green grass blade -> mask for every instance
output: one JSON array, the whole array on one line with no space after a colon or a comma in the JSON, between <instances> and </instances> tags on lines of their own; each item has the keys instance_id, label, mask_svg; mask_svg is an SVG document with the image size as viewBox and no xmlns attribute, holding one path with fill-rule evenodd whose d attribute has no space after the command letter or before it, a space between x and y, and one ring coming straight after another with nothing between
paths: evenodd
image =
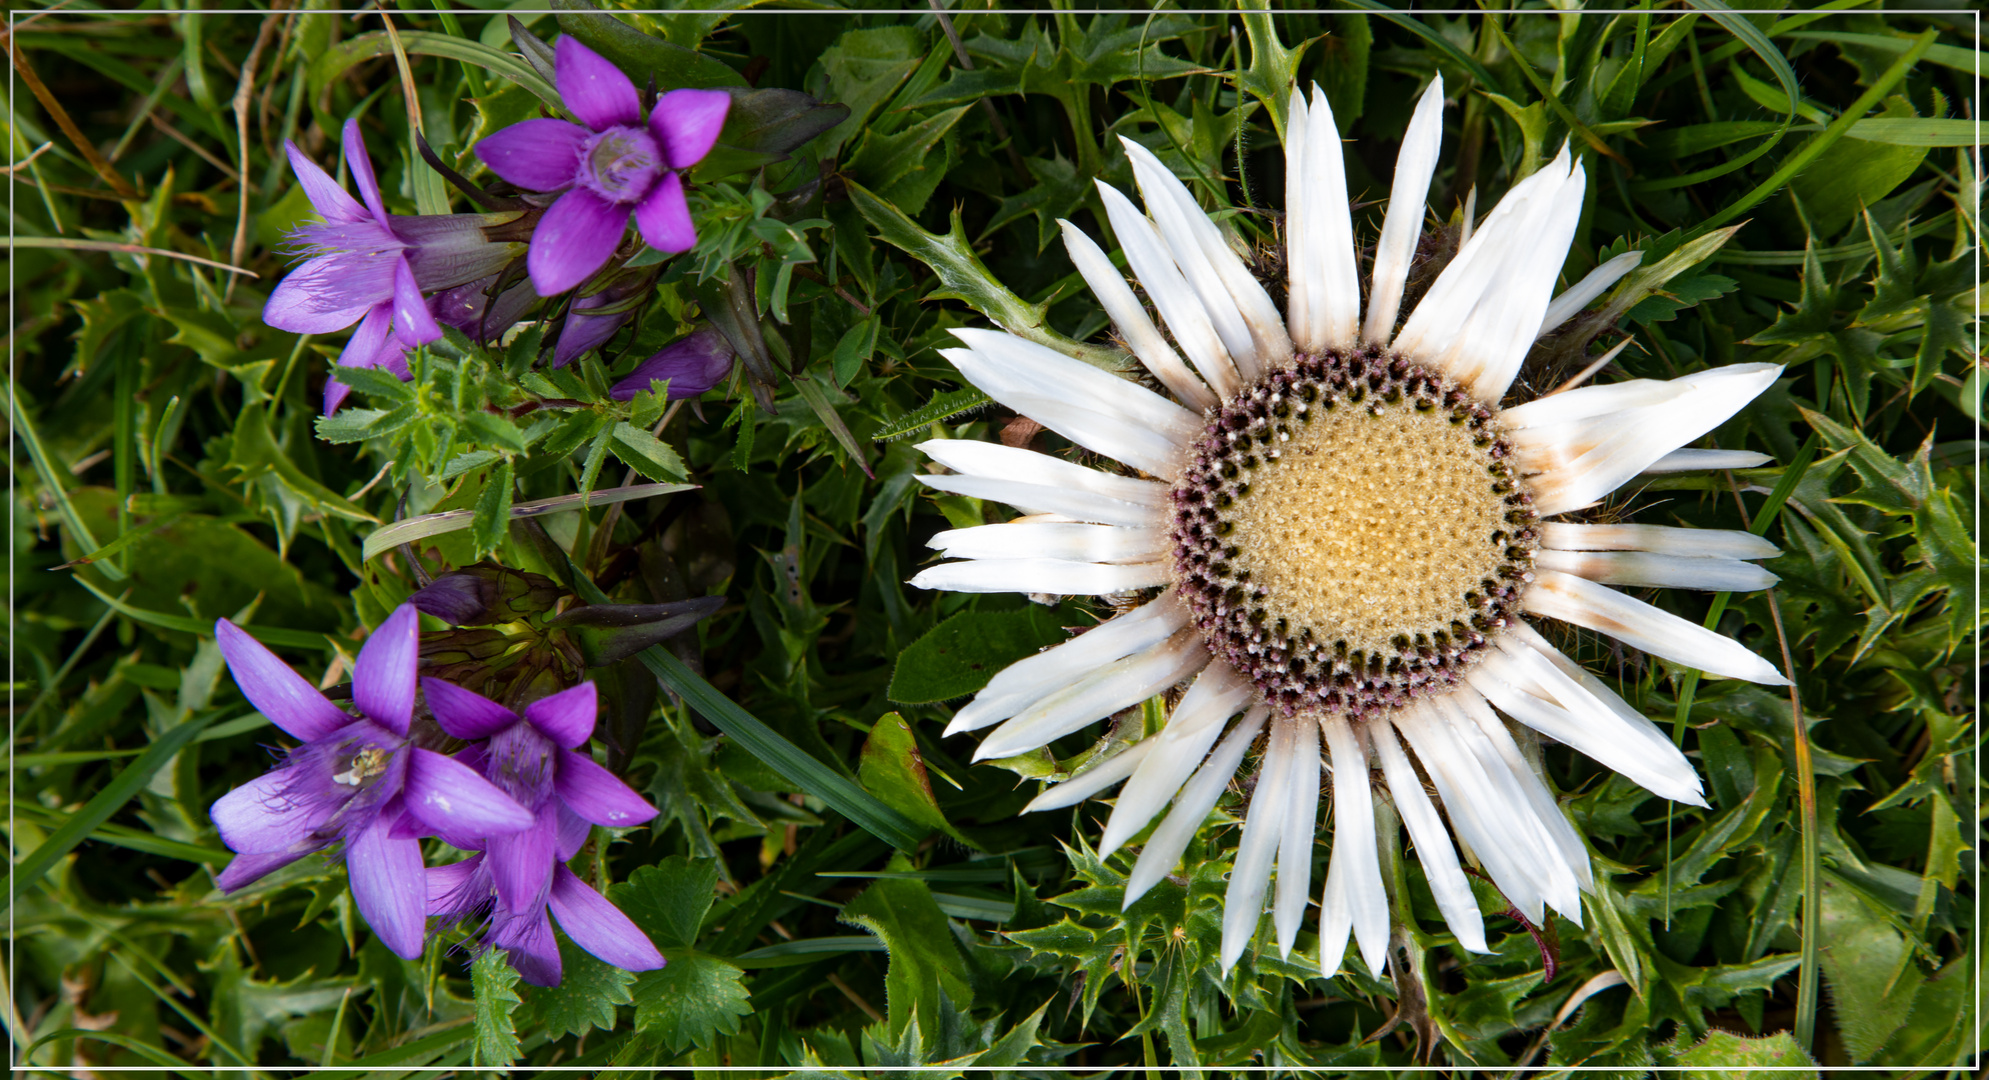
<instances>
[{"instance_id":1,"label":"green grass blade","mask_svg":"<svg viewBox=\"0 0 1989 1080\"><path fill-rule=\"evenodd\" d=\"M55 862L72 850L127 803L182 748L201 732L214 717L189 720L158 737L137 760L129 765L14 868L10 885L10 905L38 881Z\"/></svg>"},{"instance_id":2,"label":"green grass blade","mask_svg":"<svg viewBox=\"0 0 1989 1080\"><path fill-rule=\"evenodd\" d=\"M927 832L849 779L836 772L750 714L661 646L652 646L637 655L643 666L749 753L805 793L816 796L864 830L907 852L915 850ZM608 597L569 559L566 567L576 591L590 604L609 603Z\"/></svg>"}]
</instances>

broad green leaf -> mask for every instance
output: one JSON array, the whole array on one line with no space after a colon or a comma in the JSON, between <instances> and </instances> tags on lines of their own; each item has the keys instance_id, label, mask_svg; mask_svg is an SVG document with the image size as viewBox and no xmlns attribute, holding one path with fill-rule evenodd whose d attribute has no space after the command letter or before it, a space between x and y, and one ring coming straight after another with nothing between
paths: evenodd
<instances>
[{"instance_id":1,"label":"broad green leaf","mask_svg":"<svg viewBox=\"0 0 1989 1080\"><path fill-rule=\"evenodd\" d=\"M900 653L887 694L892 701L904 704L936 703L965 697L980 690L1000 669L1068 638L1053 610L1034 604L1016 611L964 612L945 620Z\"/></svg>"},{"instance_id":2,"label":"broad green leaf","mask_svg":"<svg viewBox=\"0 0 1989 1080\"><path fill-rule=\"evenodd\" d=\"M1924 977L1912 960L1912 945L1901 931L1897 914L1888 914L1839 875L1826 871L1821 881L1821 964L1845 1050L1853 1063L1868 1062L1906 1021Z\"/></svg>"},{"instance_id":3,"label":"broad green leaf","mask_svg":"<svg viewBox=\"0 0 1989 1080\"><path fill-rule=\"evenodd\" d=\"M1752 1074L1753 1069L1772 1068L1780 1070L1776 1075L1789 1077L1793 1080L1814 1079L1818 1074L1813 1060L1787 1031L1757 1038L1714 1029L1690 1049L1676 1055L1669 1063L1679 1068L1677 1075L1688 1080L1732 1080Z\"/></svg>"},{"instance_id":4,"label":"broad green leaf","mask_svg":"<svg viewBox=\"0 0 1989 1080\"><path fill-rule=\"evenodd\" d=\"M937 803L926 767L910 725L895 711L877 718L864 742L858 774L863 787L909 819L930 828L941 830L957 841L972 846L947 820Z\"/></svg>"},{"instance_id":5,"label":"broad green leaf","mask_svg":"<svg viewBox=\"0 0 1989 1080\"><path fill-rule=\"evenodd\" d=\"M885 981L888 1032L901 1034L915 1018L925 1032L937 1029L943 998L964 1006L974 1000L973 981L951 927L923 881L901 879L879 880L844 906L840 920L876 934L886 945L890 959ZM901 857L893 859L892 869L910 869Z\"/></svg>"}]
</instances>

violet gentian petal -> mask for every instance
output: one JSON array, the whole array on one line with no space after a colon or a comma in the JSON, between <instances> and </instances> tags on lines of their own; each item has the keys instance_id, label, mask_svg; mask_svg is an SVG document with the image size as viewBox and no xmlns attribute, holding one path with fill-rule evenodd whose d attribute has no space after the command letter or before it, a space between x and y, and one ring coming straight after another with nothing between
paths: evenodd
<instances>
[{"instance_id":1,"label":"violet gentian petal","mask_svg":"<svg viewBox=\"0 0 1989 1080\"><path fill-rule=\"evenodd\" d=\"M231 861L215 879L216 886L224 892L231 892L252 883L264 876L296 861L312 852L280 852L239 855Z\"/></svg>"},{"instance_id":2,"label":"violet gentian petal","mask_svg":"<svg viewBox=\"0 0 1989 1080\"><path fill-rule=\"evenodd\" d=\"M602 826L620 828L638 825L655 817L658 811L611 772L583 753L562 749L555 784L559 797L566 807L583 819Z\"/></svg>"},{"instance_id":3,"label":"violet gentian petal","mask_svg":"<svg viewBox=\"0 0 1989 1080\"><path fill-rule=\"evenodd\" d=\"M347 845L346 860L352 897L362 916L387 948L404 959L417 960L422 954L425 922L426 886L419 841L390 839L390 824L377 819Z\"/></svg>"},{"instance_id":4,"label":"violet gentian petal","mask_svg":"<svg viewBox=\"0 0 1989 1080\"><path fill-rule=\"evenodd\" d=\"M453 737L466 740L485 739L520 720L516 714L479 694L439 679L423 677L420 681L431 714L444 731Z\"/></svg>"},{"instance_id":5,"label":"violet gentian petal","mask_svg":"<svg viewBox=\"0 0 1989 1080\"><path fill-rule=\"evenodd\" d=\"M571 36L564 36L555 45L555 83L563 102L576 118L595 131L619 125L632 125L640 123L640 104L634 84L620 69Z\"/></svg>"},{"instance_id":6,"label":"violet gentian petal","mask_svg":"<svg viewBox=\"0 0 1989 1080\"><path fill-rule=\"evenodd\" d=\"M407 734L415 700L419 613L412 605L401 604L362 646L355 663L353 686L353 700L367 717L403 738Z\"/></svg>"},{"instance_id":7,"label":"violet gentian petal","mask_svg":"<svg viewBox=\"0 0 1989 1080\"><path fill-rule=\"evenodd\" d=\"M401 344L409 348L438 340L442 335L440 327L429 310L427 303L416 283L410 267L404 257L396 261L394 271L394 303L393 310L394 332Z\"/></svg>"},{"instance_id":8,"label":"violet gentian petal","mask_svg":"<svg viewBox=\"0 0 1989 1080\"><path fill-rule=\"evenodd\" d=\"M544 987L558 986L562 976L562 962L550 919L543 905L535 905L529 913L496 917L485 941L492 946L506 949L514 967L526 984Z\"/></svg>"},{"instance_id":9,"label":"violet gentian petal","mask_svg":"<svg viewBox=\"0 0 1989 1080\"><path fill-rule=\"evenodd\" d=\"M317 213L329 223L352 224L371 220L369 212L349 194L328 174L286 138L284 146L293 174Z\"/></svg>"},{"instance_id":10,"label":"violet gentian petal","mask_svg":"<svg viewBox=\"0 0 1989 1080\"><path fill-rule=\"evenodd\" d=\"M273 290L263 310L263 321L271 327L296 333L329 334L350 327L381 302L390 299L393 293L393 259L376 255L329 254L310 259L290 272Z\"/></svg>"},{"instance_id":11,"label":"violet gentian petal","mask_svg":"<svg viewBox=\"0 0 1989 1080\"><path fill-rule=\"evenodd\" d=\"M524 190L543 192L555 191L571 185L575 179L583 144L590 134L585 127L557 119L537 118L514 123L479 141L474 148L478 157L500 178Z\"/></svg>"},{"instance_id":12,"label":"violet gentian petal","mask_svg":"<svg viewBox=\"0 0 1989 1080\"><path fill-rule=\"evenodd\" d=\"M626 207L615 205L580 187L563 194L545 213L535 229L528 249L527 268L535 290L542 296L553 296L567 291L585 282L606 264L621 241L629 215Z\"/></svg>"},{"instance_id":13,"label":"violet gentian petal","mask_svg":"<svg viewBox=\"0 0 1989 1080\"><path fill-rule=\"evenodd\" d=\"M527 704L522 716L545 736L561 747L571 749L584 744L591 735L596 722L599 694L591 681Z\"/></svg>"},{"instance_id":14,"label":"violet gentian petal","mask_svg":"<svg viewBox=\"0 0 1989 1080\"><path fill-rule=\"evenodd\" d=\"M544 902L544 896L555 854L557 821L554 804L548 803L536 816L531 827L523 831L489 838L485 848L497 895L504 906L513 911L521 911Z\"/></svg>"},{"instance_id":15,"label":"violet gentian petal","mask_svg":"<svg viewBox=\"0 0 1989 1080\"><path fill-rule=\"evenodd\" d=\"M403 791L409 812L435 828L447 830L453 834L492 837L522 831L535 825L534 816L499 788L464 765L443 754L412 747Z\"/></svg>"},{"instance_id":16,"label":"violet gentian petal","mask_svg":"<svg viewBox=\"0 0 1989 1080\"><path fill-rule=\"evenodd\" d=\"M676 253L688 250L695 246L696 236L679 177L675 172L666 172L637 206L635 216L638 230L647 244L661 252Z\"/></svg>"},{"instance_id":17,"label":"violet gentian petal","mask_svg":"<svg viewBox=\"0 0 1989 1080\"><path fill-rule=\"evenodd\" d=\"M391 231L391 225L383 204L381 193L356 117L345 122L342 132L342 147L354 182L367 208L380 226Z\"/></svg>"},{"instance_id":18,"label":"violet gentian petal","mask_svg":"<svg viewBox=\"0 0 1989 1080\"><path fill-rule=\"evenodd\" d=\"M573 858L585 844L591 834L592 824L575 814L562 803L554 802L557 807L556 846L556 859L563 863Z\"/></svg>"},{"instance_id":19,"label":"violet gentian petal","mask_svg":"<svg viewBox=\"0 0 1989 1080\"><path fill-rule=\"evenodd\" d=\"M295 768L279 768L231 790L210 806L210 816L228 849L243 854L264 854L289 851L309 841L313 832L329 817L332 808L297 799L292 791L300 779Z\"/></svg>"},{"instance_id":20,"label":"violet gentian petal","mask_svg":"<svg viewBox=\"0 0 1989 1080\"><path fill-rule=\"evenodd\" d=\"M554 869L548 904L560 927L575 944L600 960L628 971L638 972L662 968L666 961L645 934L617 907L563 865L558 865Z\"/></svg>"},{"instance_id":21,"label":"violet gentian petal","mask_svg":"<svg viewBox=\"0 0 1989 1080\"><path fill-rule=\"evenodd\" d=\"M215 634L218 647L242 693L256 709L287 734L304 741L318 740L352 721L352 717L325 698L316 688L243 630L225 618L216 621Z\"/></svg>"},{"instance_id":22,"label":"violet gentian petal","mask_svg":"<svg viewBox=\"0 0 1989 1080\"><path fill-rule=\"evenodd\" d=\"M484 855L477 853L460 862L439 866L426 867L425 880L427 900L426 911L430 916L442 915L459 906L465 898L459 895L470 883L480 866Z\"/></svg>"},{"instance_id":23,"label":"violet gentian petal","mask_svg":"<svg viewBox=\"0 0 1989 1080\"><path fill-rule=\"evenodd\" d=\"M678 89L662 94L650 114L649 126L662 151L667 165L673 169L688 169L704 158L718 138L731 102L730 94L718 90Z\"/></svg>"}]
</instances>

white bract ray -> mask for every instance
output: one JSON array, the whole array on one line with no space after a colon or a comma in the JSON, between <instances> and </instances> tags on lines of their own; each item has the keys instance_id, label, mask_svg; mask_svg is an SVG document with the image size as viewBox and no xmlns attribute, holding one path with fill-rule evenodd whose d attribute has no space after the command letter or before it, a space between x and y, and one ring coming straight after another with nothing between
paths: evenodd
<instances>
[{"instance_id":1,"label":"white bract ray","mask_svg":"<svg viewBox=\"0 0 1989 1080\"><path fill-rule=\"evenodd\" d=\"M1193 291L1245 383L1253 382L1261 375L1256 342L1242 313L1196 234L1196 223L1215 228L1177 179L1145 148L1122 137L1147 211L1167 251Z\"/></svg>"},{"instance_id":2,"label":"white bract ray","mask_svg":"<svg viewBox=\"0 0 1989 1080\"><path fill-rule=\"evenodd\" d=\"M1074 638L1010 665L995 675L973 701L959 710L943 734L949 735L975 730L1005 720L1053 693L1063 690L1103 667L1161 644L1187 625L1188 613L1169 590L1141 607L1103 623Z\"/></svg>"},{"instance_id":3,"label":"white bract ray","mask_svg":"<svg viewBox=\"0 0 1989 1080\"><path fill-rule=\"evenodd\" d=\"M1500 402L1537 334L1538 322L1549 303L1554 282L1579 218L1586 174L1578 162L1569 167L1565 151L1541 170L1542 186L1528 192L1518 213L1491 221L1475 240L1484 252L1475 267L1482 283L1472 310L1457 325L1447 348L1435 360L1435 365L1453 375L1476 399L1489 405Z\"/></svg>"},{"instance_id":4,"label":"white bract ray","mask_svg":"<svg viewBox=\"0 0 1989 1080\"><path fill-rule=\"evenodd\" d=\"M1490 714L1483 701L1472 695L1451 695L1437 701L1435 711L1446 718L1459 746L1472 756L1496 793L1496 804L1502 804L1506 811L1492 822L1505 833L1507 843L1523 832L1535 857L1530 872L1535 875L1547 905L1580 923L1580 894L1586 870L1586 856L1577 838L1574 859L1553 825L1566 821L1552 805L1551 798L1546 801L1555 820L1546 820L1528 789L1539 782L1529 773L1517 774L1473 716L1474 708Z\"/></svg>"},{"instance_id":5,"label":"white bract ray","mask_svg":"<svg viewBox=\"0 0 1989 1080\"><path fill-rule=\"evenodd\" d=\"M1201 257L1207 262L1250 335L1248 348L1229 347L1244 382L1254 382L1267 372L1283 366L1293 353L1283 318L1262 285L1245 266L1222 231L1200 208L1187 188L1145 147L1122 136L1122 140L1151 213L1156 196L1172 204ZM1169 235L1169 248L1175 247L1175 238ZM1177 254L1177 264L1186 265L1181 255Z\"/></svg>"},{"instance_id":6,"label":"white bract ray","mask_svg":"<svg viewBox=\"0 0 1989 1080\"><path fill-rule=\"evenodd\" d=\"M1368 308L1362 332L1363 339L1378 346L1387 344L1393 331L1421 233L1427 195L1440 154L1442 137L1443 79L1439 72L1423 94L1407 129L1397 161L1382 231L1376 243Z\"/></svg>"},{"instance_id":7,"label":"white bract ray","mask_svg":"<svg viewBox=\"0 0 1989 1080\"><path fill-rule=\"evenodd\" d=\"M1149 318L1134 293L1095 242L1067 220L1059 219L1068 254L1091 290L1135 355L1183 404L1195 409L1206 409L1218 403L1216 396L1192 373Z\"/></svg>"},{"instance_id":8,"label":"white bract ray","mask_svg":"<svg viewBox=\"0 0 1989 1080\"><path fill-rule=\"evenodd\" d=\"M1001 502L1033 512L1054 512L1082 522L1156 530L1165 520L1164 512L1149 505L1128 502L1085 490L980 476L954 475L922 475L915 477L919 482L937 490Z\"/></svg>"},{"instance_id":9,"label":"white bract ray","mask_svg":"<svg viewBox=\"0 0 1989 1080\"><path fill-rule=\"evenodd\" d=\"M1640 264L1643 257L1643 251L1630 251L1612 258L1597 267L1576 284L1554 298L1548 307L1536 336L1542 336L1562 325Z\"/></svg>"},{"instance_id":10,"label":"white bract ray","mask_svg":"<svg viewBox=\"0 0 1989 1080\"><path fill-rule=\"evenodd\" d=\"M1771 385L1781 370L1779 365L1743 364L1714 369L1673 380L1671 385L1687 391L1660 403L1622 412L1620 428L1571 460L1547 449L1519 450L1515 455L1524 470L1541 470L1533 482L1536 512L1544 516L1565 512L1602 498L1672 451L1712 430Z\"/></svg>"},{"instance_id":11,"label":"white bract ray","mask_svg":"<svg viewBox=\"0 0 1989 1080\"><path fill-rule=\"evenodd\" d=\"M1492 749L1518 783L1527 802L1562 856L1562 860L1583 891L1593 891L1593 879L1586 849L1580 836L1540 777L1528 762L1510 732L1485 700L1473 695L1458 695L1455 699L1464 715L1473 721Z\"/></svg>"},{"instance_id":12,"label":"white bract ray","mask_svg":"<svg viewBox=\"0 0 1989 1080\"><path fill-rule=\"evenodd\" d=\"M1703 805L1698 779L1683 755L1660 736L1651 738L1656 729L1629 723L1606 707L1591 706L1580 698L1557 694L1537 679L1541 669L1525 663L1524 654L1517 651L1489 658L1466 679L1503 713L1543 734L1571 747L1658 795L1693 805Z\"/></svg>"},{"instance_id":13,"label":"white bract ray","mask_svg":"<svg viewBox=\"0 0 1989 1080\"><path fill-rule=\"evenodd\" d=\"M1681 557L1714 557L1749 560L1775 558L1783 552L1774 543L1749 532L1632 524L1597 525L1573 523L1547 522L1536 526L1542 545L1547 548L1575 551L1641 551Z\"/></svg>"},{"instance_id":14,"label":"white bract ray","mask_svg":"<svg viewBox=\"0 0 1989 1080\"><path fill-rule=\"evenodd\" d=\"M1149 757L1154 749L1153 740L1148 738L1127 748L1116 755L1091 767L1063 782L1051 785L1023 808L1020 814L1070 807L1091 798L1132 775L1141 763Z\"/></svg>"},{"instance_id":15,"label":"white bract ray","mask_svg":"<svg viewBox=\"0 0 1989 1080\"><path fill-rule=\"evenodd\" d=\"M1208 664L1209 656L1194 632L1182 632L1158 646L1115 662L1064 689L1050 694L997 727L977 748L972 761L1011 756L1035 749L1128 706L1134 705L1186 678Z\"/></svg>"},{"instance_id":16,"label":"white bract ray","mask_svg":"<svg viewBox=\"0 0 1989 1080\"><path fill-rule=\"evenodd\" d=\"M1537 567L1578 576L1600 584L1693 589L1711 591L1753 591L1772 587L1780 578L1755 564L1726 558L1686 557L1636 552L1571 552L1548 549L1535 553Z\"/></svg>"},{"instance_id":17,"label":"white bract ray","mask_svg":"<svg viewBox=\"0 0 1989 1080\"><path fill-rule=\"evenodd\" d=\"M1327 896L1338 901L1370 973L1380 976L1386 965L1389 921L1386 894L1381 877L1375 832L1373 801L1368 765L1360 737L1342 715L1325 713L1320 720L1332 762L1335 829L1328 873ZM1344 949L1345 931L1329 933L1342 916L1325 912L1326 898L1322 898L1321 940L1323 973L1332 974L1324 966L1324 953ZM1334 888L1334 878L1342 879L1338 888Z\"/></svg>"},{"instance_id":18,"label":"white bract ray","mask_svg":"<svg viewBox=\"0 0 1989 1080\"><path fill-rule=\"evenodd\" d=\"M1565 146L1560 155L1536 172L1517 183L1472 234L1416 306L1394 341L1394 348L1458 378L1481 367L1481 356L1464 337L1488 294L1503 287L1502 277L1514 271L1513 261L1531 250L1552 209L1552 199L1568 178L1569 162Z\"/></svg>"},{"instance_id":19,"label":"white bract ray","mask_svg":"<svg viewBox=\"0 0 1989 1080\"><path fill-rule=\"evenodd\" d=\"M938 532L926 544L951 558L1041 558L1104 563L1133 563L1154 561L1168 555L1166 536L1157 529L1063 522L1011 523L980 526Z\"/></svg>"},{"instance_id":20,"label":"white bract ray","mask_svg":"<svg viewBox=\"0 0 1989 1080\"><path fill-rule=\"evenodd\" d=\"M1770 455L1748 451L1733 451L1706 449L1682 449L1671 452L1645 469L1645 473L1665 473L1691 471L1756 468L1773 460Z\"/></svg>"},{"instance_id":21,"label":"white bract ray","mask_svg":"<svg viewBox=\"0 0 1989 1080\"><path fill-rule=\"evenodd\" d=\"M944 563L923 569L910 581L915 587L966 592L1012 592L1063 595L1104 595L1169 584L1172 568L1164 561L1139 564L1103 564L1038 558L1034 559L984 559Z\"/></svg>"},{"instance_id":22,"label":"white bract ray","mask_svg":"<svg viewBox=\"0 0 1989 1080\"><path fill-rule=\"evenodd\" d=\"M1788 685L1788 681L1765 660L1729 638L1639 600L1584 579L1552 571L1541 571L1522 599L1527 611L1592 629L1645 652L1713 674L1774 686Z\"/></svg>"},{"instance_id":23,"label":"white bract ray","mask_svg":"<svg viewBox=\"0 0 1989 1080\"><path fill-rule=\"evenodd\" d=\"M1288 228L1287 272L1290 291L1304 290L1305 302L1286 313L1291 338L1296 346L1311 353L1354 346L1359 329L1360 291L1355 259L1350 206L1345 179L1344 156L1332 110L1323 93L1315 85L1309 107L1291 117L1290 124L1303 124L1302 157L1294 159L1300 171L1296 199L1290 206L1305 206L1297 227Z\"/></svg>"},{"instance_id":24,"label":"white bract ray","mask_svg":"<svg viewBox=\"0 0 1989 1080\"><path fill-rule=\"evenodd\" d=\"M1474 756L1459 745L1447 722L1437 714L1433 704L1425 701L1396 712L1388 718L1403 736L1434 784L1460 842L1469 849L1513 906L1537 925L1544 918L1545 898L1539 884L1539 867L1546 864L1546 853L1535 850L1528 840L1530 833L1512 833L1508 827L1495 823L1512 819ZM1325 933L1322 915L1322 941Z\"/></svg>"},{"instance_id":25,"label":"white bract ray","mask_svg":"<svg viewBox=\"0 0 1989 1080\"><path fill-rule=\"evenodd\" d=\"M1178 865L1185 849L1226 788L1264 724L1270 710L1262 705L1253 708L1226 736L1178 795L1172 810L1150 836L1128 878L1122 907L1128 908Z\"/></svg>"},{"instance_id":26,"label":"white bract ray","mask_svg":"<svg viewBox=\"0 0 1989 1080\"><path fill-rule=\"evenodd\" d=\"M1281 958L1288 958L1304 917L1311 879L1311 863L1319 801L1321 764L1318 726L1311 717L1301 713L1291 721L1295 727L1294 743L1289 756L1282 764L1288 771L1286 797L1288 805L1282 816L1277 861L1277 878L1273 902L1273 926Z\"/></svg>"},{"instance_id":27,"label":"white bract ray","mask_svg":"<svg viewBox=\"0 0 1989 1080\"><path fill-rule=\"evenodd\" d=\"M1176 793L1204 759L1227 719L1246 706L1251 687L1225 666L1213 664L1203 670L1180 701L1160 733L1144 741L1156 745L1156 752L1143 764L1120 795L1097 848L1101 858L1112 853L1143 828Z\"/></svg>"},{"instance_id":28,"label":"white bract ray","mask_svg":"<svg viewBox=\"0 0 1989 1080\"><path fill-rule=\"evenodd\" d=\"M1123 193L1100 180L1097 184L1109 220L1134 275L1144 289L1180 348L1221 399L1232 397L1241 386L1236 366L1197 294L1175 264L1157 230Z\"/></svg>"},{"instance_id":29,"label":"white bract ray","mask_svg":"<svg viewBox=\"0 0 1989 1080\"><path fill-rule=\"evenodd\" d=\"M1070 487L1118 500L1160 510L1169 504L1168 487L1157 482L1106 473L1038 452L994 443L957 439L936 439L917 444L916 448L941 464L963 474L1034 484Z\"/></svg>"},{"instance_id":30,"label":"white bract ray","mask_svg":"<svg viewBox=\"0 0 1989 1080\"><path fill-rule=\"evenodd\" d=\"M1447 829L1388 723L1369 725L1370 741L1379 757L1391 796L1414 845L1436 903L1462 947L1471 952L1489 953L1481 914L1467 877L1463 872Z\"/></svg>"},{"instance_id":31,"label":"white bract ray","mask_svg":"<svg viewBox=\"0 0 1989 1080\"><path fill-rule=\"evenodd\" d=\"M1288 793L1292 775L1290 767L1297 738L1297 723L1282 719L1273 722L1259 775L1246 816L1225 895L1220 952L1222 970L1227 973L1240 958L1254 936L1262 914L1272 868L1282 836L1282 820L1289 811Z\"/></svg>"}]
</instances>

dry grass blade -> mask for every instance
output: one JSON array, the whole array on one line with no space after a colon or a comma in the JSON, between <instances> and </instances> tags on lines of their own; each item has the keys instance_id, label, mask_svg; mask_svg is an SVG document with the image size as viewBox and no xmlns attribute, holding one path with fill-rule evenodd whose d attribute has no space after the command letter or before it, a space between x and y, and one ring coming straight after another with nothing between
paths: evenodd
<instances>
[{"instance_id":1,"label":"dry grass blade","mask_svg":"<svg viewBox=\"0 0 1989 1080\"><path fill-rule=\"evenodd\" d=\"M7 43L8 53L15 69L34 95L65 135L110 187L122 197L135 199L140 197L139 192L124 179L80 130L64 108L43 83L30 64L22 57L18 48L10 36Z\"/></svg>"},{"instance_id":2,"label":"dry grass blade","mask_svg":"<svg viewBox=\"0 0 1989 1080\"><path fill-rule=\"evenodd\" d=\"M5 241L8 248L55 248L115 252L161 256L185 261L253 278L260 276L251 271L213 260L170 250L120 242L82 239L16 236Z\"/></svg>"}]
</instances>

